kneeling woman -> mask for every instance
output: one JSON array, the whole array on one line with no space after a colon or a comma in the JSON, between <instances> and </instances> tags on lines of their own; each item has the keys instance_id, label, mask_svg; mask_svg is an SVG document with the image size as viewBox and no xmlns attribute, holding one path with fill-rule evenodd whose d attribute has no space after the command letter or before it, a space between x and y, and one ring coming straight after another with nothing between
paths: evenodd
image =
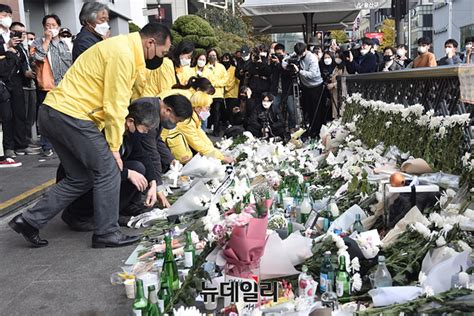
<instances>
[{"instance_id":1,"label":"kneeling woman","mask_svg":"<svg viewBox=\"0 0 474 316\"><path fill-rule=\"evenodd\" d=\"M201 120L204 121L210 116L210 106L213 100L209 94L201 91L196 91L191 98L191 102L194 111L191 119L178 123L175 129L169 130L164 129L161 135L163 140L167 145L176 159L183 163L185 163L189 161L195 153L199 153L204 156L208 156L216 158L226 163L231 163L235 160L232 157L224 156L219 150L215 148L212 142L201 128Z\"/></svg>"},{"instance_id":2,"label":"kneeling woman","mask_svg":"<svg viewBox=\"0 0 474 316\"><path fill-rule=\"evenodd\" d=\"M248 116L247 130L251 132L256 137L262 137L266 138L271 137L284 137L285 131L285 124L278 109L274 109L274 96L270 93L264 92L262 95L260 104L257 103L255 107L248 109Z\"/></svg>"}]
</instances>

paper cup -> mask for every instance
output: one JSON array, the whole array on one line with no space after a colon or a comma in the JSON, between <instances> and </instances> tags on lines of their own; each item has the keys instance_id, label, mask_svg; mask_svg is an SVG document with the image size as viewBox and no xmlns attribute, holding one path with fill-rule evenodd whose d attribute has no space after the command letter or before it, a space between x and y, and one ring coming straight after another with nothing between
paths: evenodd
<instances>
[{"instance_id":1,"label":"paper cup","mask_svg":"<svg viewBox=\"0 0 474 316\"><path fill-rule=\"evenodd\" d=\"M127 298L132 299L136 298L135 297L135 280L133 279L128 279L124 281L125 289L126 294Z\"/></svg>"}]
</instances>

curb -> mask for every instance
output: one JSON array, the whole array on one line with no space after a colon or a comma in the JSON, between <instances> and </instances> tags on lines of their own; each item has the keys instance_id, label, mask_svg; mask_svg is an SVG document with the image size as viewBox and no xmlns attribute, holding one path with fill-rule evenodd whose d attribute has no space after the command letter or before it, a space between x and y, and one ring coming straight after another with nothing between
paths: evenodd
<instances>
[{"instance_id":1,"label":"curb","mask_svg":"<svg viewBox=\"0 0 474 316\"><path fill-rule=\"evenodd\" d=\"M50 187L56 183L56 179L52 179L40 185L4 202L0 203L0 218L5 216L30 203L46 192Z\"/></svg>"}]
</instances>

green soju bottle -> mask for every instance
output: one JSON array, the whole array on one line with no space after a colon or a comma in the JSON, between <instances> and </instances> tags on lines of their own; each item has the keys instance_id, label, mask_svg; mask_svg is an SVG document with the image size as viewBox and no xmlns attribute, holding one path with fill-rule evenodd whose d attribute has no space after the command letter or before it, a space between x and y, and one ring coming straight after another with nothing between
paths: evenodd
<instances>
[{"instance_id":1,"label":"green soju bottle","mask_svg":"<svg viewBox=\"0 0 474 316\"><path fill-rule=\"evenodd\" d=\"M170 235L165 235L165 241L166 247L164 260L163 269L166 273L168 278L168 282L170 286L170 291L172 292L179 289L179 281L178 268L176 263L174 257L172 250L172 243Z\"/></svg>"},{"instance_id":2,"label":"green soju bottle","mask_svg":"<svg viewBox=\"0 0 474 316\"><path fill-rule=\"evenodd\" d=\"M148 285L148 303L146 309L146 315L149 316L160 316L162 315L160 310L158 306L158 299L155 286L154 285L150 285L149 287Z\"/></svg>"},{"instance_id":3,"label":"green soju bottle","mask_svg":"<svg viewBox=\"0 0 474 316\"><path fill-rule=\"evenodd\" d=\"M171 296L171 292L169 287L169 283L167 274L165 270L163 270L160 277L160 289L158 295L158 306L161 312L164 313L166 307L170 302Z\"/></svg>"},{"instance_id":4,"label":"green soju bottle","mask_svg":"<svg viewBox=\"0 0 474 316\"><path fill-rule=\"evenodd\" d=\"M346 269L345 258L346 260L345 256L340 256L339 259L339 264L338 269L336 273L336 293L338 297L346 297L350 295L350 280L349 275Z\"/></svg>"},{"instance_id":5,"label":"green soju bottle","mask_svg":"<svg viewBox=\"0 0 474 316\"><path fill-rule=\"evenodd\" d=\"M324 259L322 263L322 265L320 269L320 289L321 293L325 293L327 291L328 287L329 284L334 285L334 268L331 262L331 253L330 251L326 251L324 255Z\"/></svg>"},{"instance_id":6,"label":"green soju bottle","mask_svg":"<svg viewBox=\"0 0 474 316\"><path fill-rule=\"evenodd\" d=\"M184 248L184 265L186 268L190 268L193 266L195 258L195 248L192 239L191 232L186 232L186 244Z\"/></svg>"},{"instance_id":7,"label":"green soju bottle","mask_svg":"<svg viewBox=\"0 0 474 316\"><path fill-rule=\"evenodd\" d=\"M136 293L135 300L133 304L133 312L135 316L139 316L146 315L147 300L146 299L144 295L143 282L141 279L137 279L136 282Z\"/></svg>"}]
</instances>

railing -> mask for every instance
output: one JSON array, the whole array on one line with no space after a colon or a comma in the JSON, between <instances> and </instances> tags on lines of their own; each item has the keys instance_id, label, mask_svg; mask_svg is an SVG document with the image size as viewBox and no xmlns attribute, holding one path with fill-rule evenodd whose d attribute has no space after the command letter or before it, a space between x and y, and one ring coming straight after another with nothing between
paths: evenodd
<instances>
[{"instance_id":1,"label":"railing","mask_svg":"<svg viewBox=\"0 0 474 316\"><path fill-rule=\"evenodd\" d=\"M464 145L468 151L472 145L474 138L474 104L466 103L461 100L460 85L460 72L467 71L474 73L474 66L463 66L447 66L432 68L410 69L409 70L340 76L337 78L338 84L338 97L339 107L341 106L344 98L354 93L360 93L363 98L370 100L379 100L390 103L393 102L407 106L415 104L422 104L426 111L433 109L436 115L448 115L470 113L471 121L470 127L466 129ZM470 84L473 90L473 82Z\"/></svg>"}]
</instances>

